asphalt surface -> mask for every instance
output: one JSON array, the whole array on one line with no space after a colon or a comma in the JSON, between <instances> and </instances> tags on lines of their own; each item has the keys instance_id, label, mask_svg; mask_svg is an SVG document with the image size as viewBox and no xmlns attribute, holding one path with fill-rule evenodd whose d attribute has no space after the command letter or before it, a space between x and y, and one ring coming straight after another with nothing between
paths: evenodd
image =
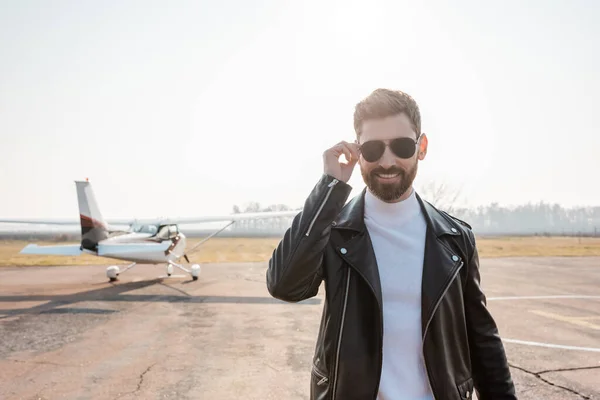
<instances>
[{"instance_id":1,"label":"asphalt surface","mask_svg":"<svg viewBox=\"0 0 600 400\"><path fill-rule=\"evenodd\" d=\"M0 399L292 399L308 399L311 359L321 314L323 294L300 304L288 304L272 299L266 290L264 279L265 263L204 265L199 281L190 281L188 274L163 280L164 267L139 265L123 274L118 283L107 283L104 266L0 268ZM488 304L499 325L520 400L600 399L600 258L482 259L482 283L489 300Z\"/></svg>"}]
</instances>

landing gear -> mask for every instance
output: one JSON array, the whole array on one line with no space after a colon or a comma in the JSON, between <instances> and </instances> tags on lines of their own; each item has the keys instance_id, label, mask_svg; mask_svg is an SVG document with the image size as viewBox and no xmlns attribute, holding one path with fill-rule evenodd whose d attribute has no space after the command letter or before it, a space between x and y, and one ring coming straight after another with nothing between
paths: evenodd
<instances>
[{"instance_id":1,"label":"landing gear","mask_svg":"<svg viewBox=\"0 0 600 400\"><path fill-rule=\"evenodd\" d=\"M201 271L201 267L197 264L193 264L189 270L182 266L173 262L169 262L166 266L166 272L168 277L172 277L174 270L174 266L190 274L194 281L198 280ZM136 263L132 263L126 267L121 271L119 267L115 265L107 267L106 274L110 282L114 282L118 280L118 276L122 273L130 269L136 265Z\"/></svg>"},{"instance_id":2,"label":"landing gear","mask_svg":"<svg viewBox=\"0 0 600 400\"><path fill-rule=\"evenodd\" d=\"M198 280L198 279L200 272L200 265L196 264L195 264L191 266L191 275L193 280Z\"/></svg>"},{"instance_id":3,"label":"landing gear","mask_svg":"<svg viewBox=\"0 0 600 400\"><path fill-rule=\"evenodd\" d=\"M106 271L107 277L108 277L110 282L112 282L116 281L120 271L118 266L109 266Z\"/></svg>"},{"instance_id":4,"label":"landing gear","mask_svg":"<svg viewBox=\"0 0 600 400\"><path fill-rule=\"evenodd\" d=\"M196 264L191 265L191 270L189 270L182 266L173 262L170 262L167 268L171 268L171 274L172 272L172 267L176 267L190 274L193 280L198 280L199 275L201 270L200 265ZM170 276L169 272L167 272L169 275ZM169 271L169 269L166 270Z\"/></svg>"},{"instance_id":5,"label":"landing gear","mask_svg":"<svg viewBox=\"0 0 600 400\"><path fill-rule=\"evenodd\" d=\"M113 282L117 280L119 274L123 272L125 272L136 265L136 263L133 263L128 266L122 271L121 272L118 266L109 266L106 271L107 277L108 277L110 282Z\"/></svg>"}]
</instances>

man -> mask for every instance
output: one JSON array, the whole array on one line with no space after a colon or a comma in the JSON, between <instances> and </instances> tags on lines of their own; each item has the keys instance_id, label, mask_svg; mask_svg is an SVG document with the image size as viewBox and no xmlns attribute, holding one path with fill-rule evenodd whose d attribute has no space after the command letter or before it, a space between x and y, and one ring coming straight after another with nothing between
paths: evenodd
<instances>
[{"instance_id":1,"label":"man","mask_svg":"<svg viewBox=\"0 0 600 400\"><path fill-rule=\"evenodd\" d=\"M266 275L267 288L273 297L290 302L297 302L315 296L324 281L325 301L313 361L310 399L353 400L448 400L471 399L475 389L480 400L515 400L516 396L504 349L494 320L486 307L486 300L480 285L479 261L474 236L469 225L436 208L419 197L412 186L419 164L426 156L428 144L426 135L422 134L419 108L413 99L403 92L379 89L357 104L354 116L356 143L341 142L324 152L324 173L272 255ZM365 190L346 204L351 188L347 183L357 162L366 185ZM348 162L339 161L342 153Z\"/></svg>"}]
</instances>

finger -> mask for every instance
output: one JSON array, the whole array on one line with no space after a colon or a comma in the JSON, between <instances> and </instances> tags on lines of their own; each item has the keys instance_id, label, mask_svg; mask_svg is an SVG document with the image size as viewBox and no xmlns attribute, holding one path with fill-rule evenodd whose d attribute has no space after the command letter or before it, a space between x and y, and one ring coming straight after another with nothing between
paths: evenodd
<instances>
[{"instance_id":1,"label":"finger","mask_svg":"<svg viewBox=\"0 0 600 400\"><path fill-rule=\"evenodd\" d=\"M346 142L342 141L333 146L329 149L325 151L325 155L331 155L337 158L338 158L344 153L345 143Z\"/></svg>"},{"instance_id":2,"label":"finger","mask_svg":"<svg viewBox=\"0 0 600 400\"><path fill-rule=\"evenodd\" d=\"M356 143L348 143L348 147L352 153L354 159L358 160L358 159L360 155L360 145L359 145Z\"/></svg>"},{"instance_id":3,"label":"finger","mask_svg":"<svg viewBox=\"0 0 600 400\"><path fill-rule=\"evenodd\" d=\"M344 143L344 153L349 163L352 163L357 161L359 157L358 151L352 147L350 143Z\"/></svg>"},{"instance_id":4,"label":"finger","mask_svg":"<svg viewBox=\"0 0 600 400\"><path fill-rule=\"evenodd\" d=\"M346 148L344 148L343 151L343 153L345 157L347 163L351 163L353 161L351 152Z\"/></svg>"}]
</instances>

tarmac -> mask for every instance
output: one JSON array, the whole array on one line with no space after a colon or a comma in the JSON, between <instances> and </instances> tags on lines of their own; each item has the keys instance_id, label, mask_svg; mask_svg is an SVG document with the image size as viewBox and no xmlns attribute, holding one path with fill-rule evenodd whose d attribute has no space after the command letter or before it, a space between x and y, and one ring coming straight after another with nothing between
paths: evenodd
<instances>
[{"instance_id":1,"label":"tarmac","mask_svg":"<svg viewBox=\"0 0 600 400\"><path fill-rule=\"evenodd\" d=\"M117 283L108 283L103 266L59 267L0 267L0 399L246 399L308 399L312 356L323 304L323 292L314 298L297 304L289 304L271 298L265 287L266 263L203 265L199 281L194 281L186 274L164 279L165 267L139 265L121 275ZM600 399L600 258L514 258L481 260L482 284L488 298L488 305L499 326L520 400L561 400Z\"/></svg>"}]
</instances>

